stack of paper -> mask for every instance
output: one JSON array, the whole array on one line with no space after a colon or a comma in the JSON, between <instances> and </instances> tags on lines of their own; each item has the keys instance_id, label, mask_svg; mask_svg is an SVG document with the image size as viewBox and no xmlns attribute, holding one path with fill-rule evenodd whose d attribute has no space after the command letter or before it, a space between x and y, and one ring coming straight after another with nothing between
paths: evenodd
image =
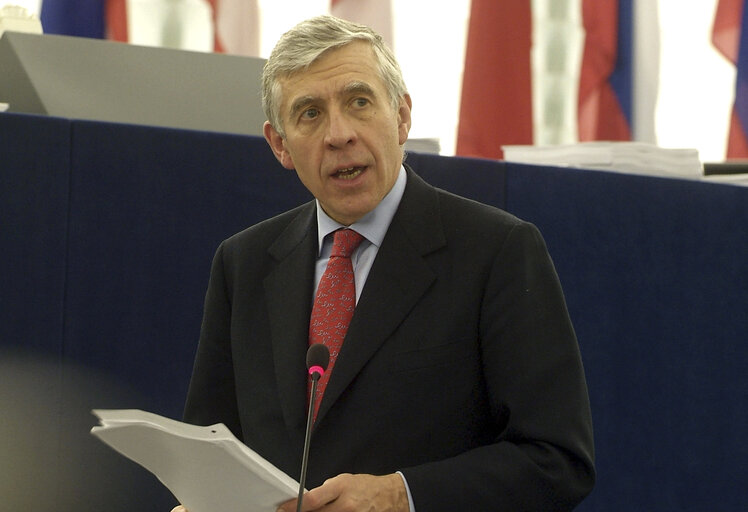
<instances>
[{"instance_id":1,"label":"stack of paper","mask_svg":"<svg viewBox=\"0 0 748 512\"><path fill-rule=\"evenodd\" d=\"M204 427L190 425L139 410L93 410L94 414L100 419L101 426L93 427L91 433L122 454L152 472L190 512L245 512L249 510L274 512L278 505L297 496L299 484L235 438L225 425L220 424Z\"/></svg>"},{"instance_id":2,"label":"stack of paper","mask_svg":"<svg viewBox=\"0 0 748 512\"><path fill-rule=\"evenodd\" d=\"M511 145L503 147L504 160L529 164L563 166L649 175L697 178L703 177L703 168L697 149L669 149L650 144L637 142L586 142L576 144L548 146Z\"/></svg>"},{"instance_id":3,"label":"stack of paper","mask_svg":"<svg viewBox=\"0 0 748 512\"><path fill-rule=\"evenodd\" d=\"M42 34L42 26L39 18L22 7L14 5L5 5L0 10L0 37L6 31L22 32Z\"/></svg>"}]
</instances>

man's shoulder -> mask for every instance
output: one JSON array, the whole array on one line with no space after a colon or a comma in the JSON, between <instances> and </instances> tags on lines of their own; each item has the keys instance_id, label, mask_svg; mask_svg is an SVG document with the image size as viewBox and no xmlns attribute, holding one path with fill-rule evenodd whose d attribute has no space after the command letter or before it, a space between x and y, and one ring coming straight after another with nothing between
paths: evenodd
<instances>
[{"instance_id":1,"label":"man's shoulder","mask_svg":"<svg viewBox=\"0 0 748 512\"><path fill-rule=\"evenodd\" d=\"M438 187L431 184L415 172L411 172L414 195L415 202L422 204L429 193L438 205L438 209L443 219L447 221L452 220L462 224L471 225L477 224L482 225L489 224L493 225L497 224L511 226L523 223L523 221L510 213L498 207L475 200Z\"/></svg>"},{"instance_id":2,"label":"man's shoulder","mask_svg":"<svg viewBox=\"0 0 748 512\"><path fill-rule=\"evenodd\" d=\"M301 223L307 226L309 216L313 216L315 209L313 200L312 201L259 222L231 236L223 242L224 250L234 251L255 250L266 251L285 232L296 224Z\"/></svg>"},{"instance_id":3,"label":"man's shoulder","mask_svg":"<svg viewBox=\"0 0 748 512\"><path fill-rule=\"evenodd\" d=\"M469 223L492 222L511 225L515 225L524 222L514 215L496 206L491 205L441 189L436 188L442 210L452 215L466 216Z\"/></svg>"},{"instance_id":4,"label":"man's shoulder","mask_svg":"<svg viewBox=\"0 0 748 512\"><path fill-rule=\"evenodd\" d=\"M431 185L419 178L415 178L410 193L406 192L397 221L409 239L418 247L427 249L443 245L453 251L460 253L467 251L473 253L478 246L482 255L495 253L501 250L513 231L523 238L537 229L531 224L500 208L477 201Z\"/></svg>"},{"instance_id":5,"label":"man's shoulder","mask_svg":"<svg viewBox=\"0 0 748 512\"><path fill-rule=\"evenodd\" d=\"M441 221L447 230L466 235L470 233L479 236L483 233L491 233L496 235L503 231L509 231L519 225L523 225L528 223L507 211L495 206L488 204L436 187L432 187L438 204L438 209Z\"/></svg>"}]
</instances>

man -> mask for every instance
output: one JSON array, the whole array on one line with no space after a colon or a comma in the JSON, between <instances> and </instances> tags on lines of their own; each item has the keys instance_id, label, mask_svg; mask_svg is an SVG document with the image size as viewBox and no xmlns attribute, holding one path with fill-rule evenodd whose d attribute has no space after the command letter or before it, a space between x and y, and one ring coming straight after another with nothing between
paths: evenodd
<instances>
[{"instance_id":1,"label":"man","mask_svg":"<svg viewBox=\"0 0 748 512\"><path fill-rule=\"evenodd\" d=\"M411 102L395 59L370 29L326 16L304 21L282 37L266 64L263 80L266 138L280 164L295 171L317 200L251 227L223 242L214 259L197 357L185 412L186 421L201 424L224 422L248 445L289 475L299 477L307 406L305 362L315 291L329 261L334 230L349 227L365 237L352 256L357 299L355 309L316 415L303 510L417 510L421 512L468 510L571 510L590 490L594 482L592 430L585 382L577 345L556 273L537 229L502 211L434 189L403 165L403 149L411 124ZM283 505L282 510L295 510L295 500Z\"/></svg>"}]
</instances>

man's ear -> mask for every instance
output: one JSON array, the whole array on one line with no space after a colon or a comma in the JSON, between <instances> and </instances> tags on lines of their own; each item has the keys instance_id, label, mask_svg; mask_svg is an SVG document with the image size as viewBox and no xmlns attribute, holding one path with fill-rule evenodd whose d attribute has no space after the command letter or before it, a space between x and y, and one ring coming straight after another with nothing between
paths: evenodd
<instances>
[{"instance_id":1,"label":"man's ear","mask_svg":"<svg viewBox=\"0 0 748 512\"><path fill-rule=\"evenodd\" d=\"M276 129L267 121L263 124L263 132L265 138L272 150L276 158L284 168L291 170L296 169L289 153L286 148L284 139Z\"/></svg>"},{"instance_id":2,"label":"man's ear","mask_svg":"<svg viewBox=\"0 0 748 512\"><path fill-rule=\"evenodd\" d=\"M410 95L406 93L400 100L400 105L398 111L398 124L399 144L402 146L408 138L409 131L411 127L411 117L412 101Z\"/></svg>"}]
</instances>

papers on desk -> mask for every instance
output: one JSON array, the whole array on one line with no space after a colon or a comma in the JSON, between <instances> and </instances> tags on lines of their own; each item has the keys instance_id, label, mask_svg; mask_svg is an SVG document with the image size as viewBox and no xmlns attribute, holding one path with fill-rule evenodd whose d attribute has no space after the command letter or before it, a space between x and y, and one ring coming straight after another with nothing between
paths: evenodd
<instances>
[{"instance_id":1,"label":"papers on desk","mask_svg":"<svg viewBox=\"0 0 748 512\"><path fill-rule=\"evenodd\" d=\"M636 142L583 142L585 143L551 146L510 145L503 147L505 161L541 165L550 165L613 171L646 175L697 178L704 176L703 168L697 149L674 149L662 148L651 144Z\"/></svg>"},{"instance_id":2,"label":"papers on desk","mask_svg":"<svg viewBox=\"0 0 748 512\"><path fill-rule=\"evenodd\" d=\"M139 410L94 410L93 414L100 419L100 425L93 428L91 433L120 453L152 472L190 512L232 512L263 511L274 512L279 504L297 496L299 484L235 438L225 425L220 424L204 427L190 425Z\"/></svg>"}]
</instances>

